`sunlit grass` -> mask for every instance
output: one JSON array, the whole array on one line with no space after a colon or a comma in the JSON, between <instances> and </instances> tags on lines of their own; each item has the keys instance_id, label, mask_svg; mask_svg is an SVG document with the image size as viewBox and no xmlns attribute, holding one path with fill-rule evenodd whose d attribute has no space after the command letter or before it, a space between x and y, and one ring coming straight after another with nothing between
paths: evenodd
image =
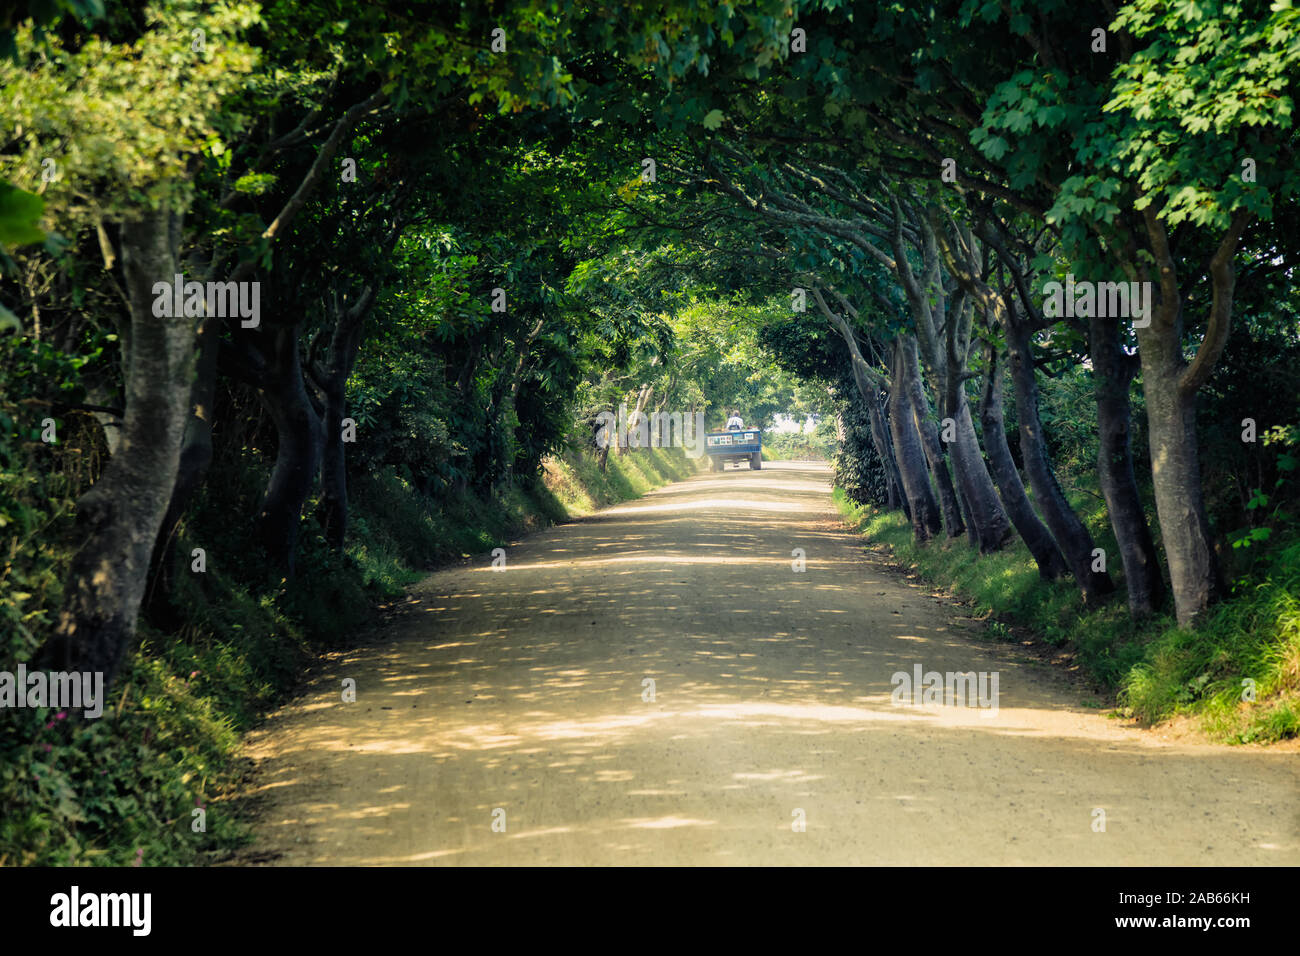
<instances>
[{"instance_id":1,"label":"sunlit grass","mask_svg":"<svg viewBox=\"0 0 1300 956\"><path fill-rule=\"evenodd\" d=\"M1118 703L1143 722L1151 723L1182 714L1195 715L1210 736L1229 742L1261 742L1300 735L1300 541L1279 549L1265 572L1239 584L1231 598L1216 606L1194 632L1178 627L1168 614L1135 623L1124 604L1121 575L1111 570L1121 588L1115 599L1097 608L1086 609L1073 582L1042 583L1031 556L1021 542L993 555L980 555L964 541L939 538L922 547L914 542L910 525L902 514L854 504L837 488L834 500L851 527L927 580L947 587L972 604L976 616L991 614L1003 622L1027 628L1050 645L1072 645L1082 665L1102 689L1115 694ZM1082 495L1073 502L1100 546L1116 553L1103 508ZM1243 700L1243 681L1253 680L1255 701Z\"/></svg>"},{"instance_id":2,"label":"sunlit grass","mask_svg":"<svg viewBox=\"0 0 1300 956\"><path fill-rule=\"evenodd\" d=\"M703 459L691 459L680 449L626 449L622 454L612 449L602 470L593 456L571 454L546 460L544 478L546 488L569 517L587 515L610 505L636 498L660 486L689 477L701 468Z\"/></svg>"}]
</instances>

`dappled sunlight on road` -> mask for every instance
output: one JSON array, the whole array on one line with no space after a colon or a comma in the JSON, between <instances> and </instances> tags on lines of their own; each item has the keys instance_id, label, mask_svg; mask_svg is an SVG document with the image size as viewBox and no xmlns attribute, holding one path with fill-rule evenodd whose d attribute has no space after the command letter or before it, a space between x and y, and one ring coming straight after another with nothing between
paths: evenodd
<instances>
[{"instance_id":1,"label":"dappled sunlight on road","mask_svg":"<svg viewBox=\"0 0 1300 956\"><path fill-rule=\"evenodd\" d=\"M806 511L821 511L813 502L764 501L754 498L734 497L736 498L711 498L688 502L668 502L659 504L635 506L623 506L602 512L602 518L629 515L671 512L677 513L710 510L776 512L783 513Z\"/></svg>"},{"instance_id":2,"label":"dappled sunlight on road","mask_svg":"<svg viewBox=\"0 0 1300 956\"><path fill-rule=\"evenodd\" d=\"M1161 840L1172 811L1205 779L1222 783L1178 823L1203 831L1180 862L1240 861L1247 847L1274 862L1300 862L1297 822L1278 808L1296 792L1295 766L1214 748L1158 745L1082 707L1081 697L992 641L975 640L980 628L924 589L868 561L830 513L826 470L797 466L687 480L629 506L550 530L506 549L506 571L492 572L489 559L435 574L417 590L386 641L331 656L307 696L253 737L253 754L263 758L257 789L270 801L262 838L290 863L393 864L576 863L1115 863L1138 855L1177 863ZM938 672L996 672L1000 677L998 706L894 706L894 675L917 666ZM1115 826L1134 824L1121 839L1099 841L1089 827L1091 808L1104 806ZM733 477L743 480L744 512L709 505ZM339 688L347 676L356 680L356 703L342 703ZM795 572L790 552L803 550L807 570ZM791 830L800 813L807 815L806 833Z\"/></svg>"}]
</instances>

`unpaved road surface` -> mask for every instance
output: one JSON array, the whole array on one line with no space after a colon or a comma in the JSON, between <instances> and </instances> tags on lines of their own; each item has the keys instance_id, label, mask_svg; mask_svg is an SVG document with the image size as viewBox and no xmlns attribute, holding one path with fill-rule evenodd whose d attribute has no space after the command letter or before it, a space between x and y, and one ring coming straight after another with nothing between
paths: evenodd
<instances>
[{"instance_id":1,"label":"unpaved road surface","mask_svg":"<svg viewBox=\"0 0 1300 956\"><path fill-rule=\"evenodd\" d=\"M844 529L832 507L828 472L819 466L771 463L762 470L700 475L589 518L529 537L508 549L504 572L485 560L433 574L377 642L323 659L306 695L275 715L248 741L261 820L253 859L282 864L1032 864L1300 864L1300 760L1296 754L1168 741L1103 716L1088 693L1012 646L986 641L959 607L889 569ZM892 676L924 671L998 674L999 706L894 705ZM356 703L342 702L343 679L356 680ZM793 571L793 550L805 551L806 571Z\"/></svg>"}]
</instances>

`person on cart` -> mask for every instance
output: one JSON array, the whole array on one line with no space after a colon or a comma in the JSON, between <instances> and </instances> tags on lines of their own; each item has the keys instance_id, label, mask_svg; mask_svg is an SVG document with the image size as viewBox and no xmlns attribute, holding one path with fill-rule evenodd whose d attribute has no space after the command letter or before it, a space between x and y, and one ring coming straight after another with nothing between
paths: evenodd
<instances>
[{"instance_id":1,"label":"person on cart","mask_svg":"<svg viewBox=\"0 0 1300 956\"><path fill-rule=\"evenodd\" d=\"M710 433L707 439L712 460L712 470L716 472L725 471L727 464L732 462L741 463L748 462L751 470L759 470L762 466L761 439L761 429L753 428L747 431L738 411L733 409L729 414L723 432ZM745 432L745 434L724 435L725 432Z\"/></svg>"}]
</instances>

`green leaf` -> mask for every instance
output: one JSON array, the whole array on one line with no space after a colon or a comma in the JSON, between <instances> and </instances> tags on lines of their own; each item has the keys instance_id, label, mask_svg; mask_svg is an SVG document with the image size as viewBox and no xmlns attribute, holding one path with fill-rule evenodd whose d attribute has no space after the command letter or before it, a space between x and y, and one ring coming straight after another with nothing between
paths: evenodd
<instances>
[{"instance_id":1,"label":"green leaf","mask_svg":"<svg viewBox=\"0 0 1300 956\"><path fill-rule=\"evenodd\" d=\"M995 161L999 159L1009 151L1011 145L1002 137L996 136L988 139L983 148L983 152L991 159Z\"/></svg>"},{"instance_id":2,"label":"green leaf","mask_svg":"<svg viewBox=\"0 0 1300 956\"><path fill-rule=\"evenodd\" d=\"M2 304L0 304L0 333L10 332L8 331L20 332L22 327L21 322L15 314Z\"/></svg>"},{"instance_id":3,"label":"green leaf","mask_svg":"<svg viewBox=\"0 0 1300 956\"><path fill-rule=\"evenodd\" d=\"M37 226L44 213L44 201L37 195L21 190L8 183L0 183L0 245L17 246L45 241L45 233Z\"/></svg>"}]
</instances>

